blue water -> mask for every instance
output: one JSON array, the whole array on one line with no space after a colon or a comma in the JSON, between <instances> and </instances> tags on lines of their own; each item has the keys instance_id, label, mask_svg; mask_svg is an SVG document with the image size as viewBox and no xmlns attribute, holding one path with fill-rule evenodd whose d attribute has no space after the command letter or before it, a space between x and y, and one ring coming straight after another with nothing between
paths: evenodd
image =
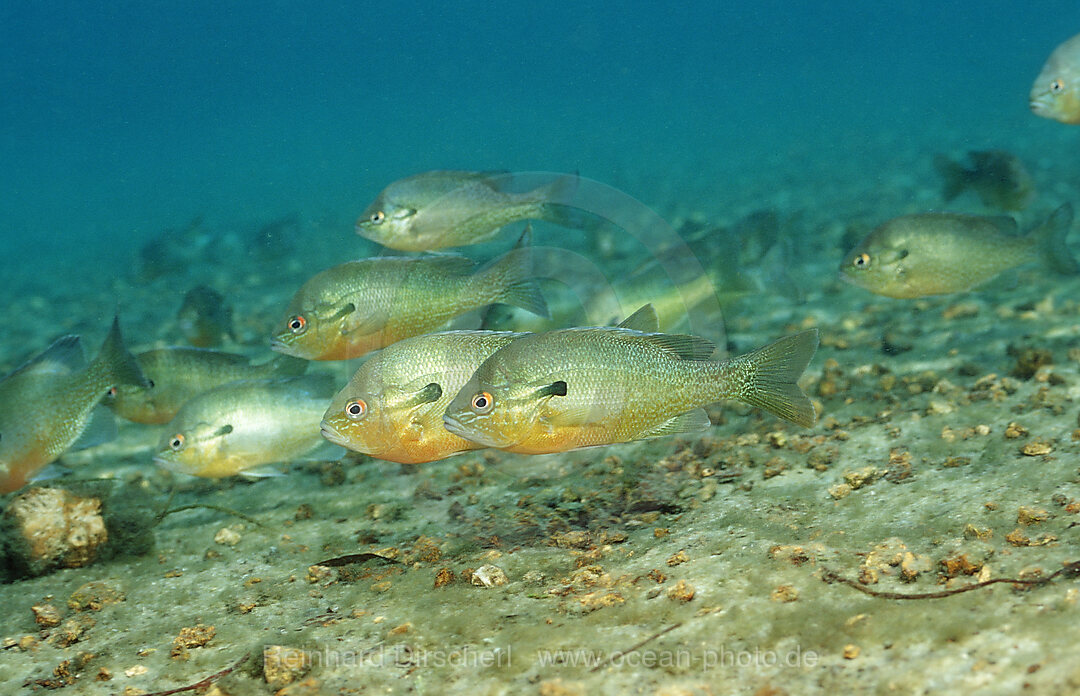
<instances>
[{"instance_id":1,"label":"blue water","mask_svg":"<svg viewBox=\"0 0 1080 696\"><path fill-rule=\"evenodd\" d=\"M841 139L847 152L874 151L878 137L940 149L997 145L1019 131L1044 135L1048 152L1077 140L1069 129L1029 115L1026 91L1050 49L1080 28L1080 5L1074 2L979 2L828 3L771 0L745 4L719 3L456 3L74 2L4 3L0 11L0 264L5 273L30 265L46 270L67 259L103 261L99 271L118 272L127 265L126 248L199 214L219 224L247 224L295 211L310 218L352 219L389 180L432 168L572 170L621 187L650 204L662 205L657 189L699 197L737 185L784 164L787 149L799 146L820 162ZM864 171L846 172L838 154L835 176L864 179ZM799 181L798 161L787 178Z\"/></svg>"}]
</instances>

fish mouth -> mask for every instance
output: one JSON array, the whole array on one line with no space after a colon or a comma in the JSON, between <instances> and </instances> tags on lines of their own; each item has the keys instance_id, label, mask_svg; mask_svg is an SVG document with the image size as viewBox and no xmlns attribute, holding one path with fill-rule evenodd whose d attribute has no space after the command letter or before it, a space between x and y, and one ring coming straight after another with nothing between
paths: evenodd
<instances>
[{"instance_id":1,"label":"fish mouth","mask_svg":"<svg viewBox=\"0 0 1080 696\"><path fill-rule=\"evenodd\" d=\"M488 447L492 447L496 448L503 447L509 444L505 439L501 440L496 439L483 432L471 429L452 416L444 415L443 418L444 427L451 433L469 441Z\"/></svg>"},{"instance_id":2,"label":"fish mouth","mask_svg":"<svg viewBox=\"0 0 1080 696\"><path fill-rule=\"evenodd\" d=\"M1031 97L1028 104L1031 111L1037 114L1052 111L1052 100L1047 96Z\"/></svg>"},{"instance_id":3,"label":"fish mouth","mask_svg":"<svg viewBox=\"0 0 1080 696\"><path fill-rule=\"evenodd\" d=\"M270 345L271 350L293 357L304 359L306 359L306 356L302 355L297 349L278 338L271 338Z\"/></svg>"},{"instance_id":4,"label":"fish mouth","mask_svg":"<svg viewBox=\"0 0 1080 696\"><path fill-rule=\"evenodd\" d=\"M336 445L351 449L348 439L331 425L324 421L322 421L320 428L322 437Z\"/></svg>"},{"instance_id":5,"label":"fish mouth","mask_svg":"<svg viewBox=\"0 0 1080 696\"><path fill-rule=\"evenodd\" d=\"M171 471L181 473L185 473L180 463L166 458L156 454L153 458L153 463L162 468Z\"/></svg>"}]
</instances>

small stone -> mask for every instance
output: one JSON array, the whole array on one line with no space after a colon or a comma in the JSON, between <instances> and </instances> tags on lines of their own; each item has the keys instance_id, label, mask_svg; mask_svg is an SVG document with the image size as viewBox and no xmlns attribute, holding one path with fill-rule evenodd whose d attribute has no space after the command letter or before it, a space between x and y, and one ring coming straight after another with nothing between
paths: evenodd
<instances>
[{"instance_id":1,"label":"small stone","mask_svg":"<svg viewBox=\"0 0 1080 696\"><path fill-rule=\"evenodd\" d=\"M486 564L473 571L471 579L471 583L476 586L480 586L488 588L496 586L504 585L508 582L508 578L505 572L497 566L490 564Z\"/></svg>"},{"instance_id":2,"label":"small stone","mask_svg":"<svg viewBox=\"0 0 1080 696\"><path fill-rule=\"evenodd\" d=\"M306 651L296 648L278 645L266 645L263 650L263 672L266 683L273 687L282 687L296 681L310 670L312 665L312 658Z\"/></svg>"},{"instance_id":3,"label":"small stone","mask_svg":"<svg viewBox=\"0 0 1080 696\"><path fill-rule=\"evenodd\" d=\"M136 665L124 670L124 675L130 678L141 675L145 674L149 671L148 668L143 665ZM146 693L144 690L140 693ZM125 694L128 692L125 690Z\"/></svg>"},{"instance_id":4,"label":"small stone","mask_svg":"<svg viewBox=\"0 0 1080 696\"><path fill-rule=\"evenodd\" d=\"M91 617L87 615L77 615L63 622L60 627L54 630L49 638L49 643L53 644L59 647L66 647L81 640L86 633L90 629L96 624L95 620Z\"/></svg>"},{"instance_id":5,"label":"small stone","mask_svg":"<svg viewBox=\"0 0 1080 696\"><path fill-rule=\"evenodd\" d=\"M235 546L241 539L241 535L235 530L229 527L223 527L214 536L214 542L221 545Z\"/></svg>"},{"instance_id":6,"label":"small stone","mask_svg":"<svg viewBox=\"0 0 1080 696\"><path fill-rule=\"evenodd\" d=\"M1008 542L1014 546L1020 547L1032 545L1029 537L1024 534L1019 527L1008 534L1005 537Z\"/></svg>"},{"instance_id":7,"label":"small stone","mask_svg":"<svg viewBox=\"0 0 1080 696\"><path fill-rule=\"evenodd\" d=\"M51 604L47 604L35 605L30 608L34 615L35 623L42 627L47 628L58 626L62 620L59 611Z\"/></svg>"},{"instance_id":8,"label":"small stone","mask_svg":"<svg viewBox=\"0 0 1080 696\"><path fill-rule=\"evenodd\" d=\"M1053 450L1052 442L1044 439L1036 439L1026 444L1020 449L1021 453L1027 456L1037 456L1050 454Z\"/></svg>"},{"instance_id":9,"label":"small stone","mask_svg":"<svg viewBox=\"0 0 1080 696\"><path fill-rule=\"evenodd\" d=\"M390 637L402 635L410 631L413 625L409 622L406 622L395 627L388 632L386 636Z\"/></svg>"},{"instance_id":10,"label":"small stone","mask_svg":"<svg viewBox=\"0 0 1080 696\"><path fill-rule=\"evenodd\" d=\"M1023 525L1037 524L1047 520L1050 514L1045 510L1026 506L1020 506L1018 512L1017 523Z\"/></svg>"},{"instance_id":11,"label":"small stone","mask_svg":"<svg viewBox=\"0 0 1080 696\"><path fill-rule=\"evenodd\" d=\"M948 458L943 462L942 466L948 468L965 466L971 463L971 459L969 457L961 456L953 456Z\"/></svg>"},{"instance_id":12,"label":"small stone","mask_svg":"<svg viewBox=\"0 0 1080 696\"><path fill-rule=\"evenodd\" d=\"M684 550L680 550L666 560L667 565L673 567L689 561L689 557Z\"/></svg>"},{"instance_id":13,"label":"small stone","mask_svg":"<svg viewBox=\"0 0 1080 696\"><path fill-rule=\"evenodd\" d=\"M969 523L964 527L963 534L965 539L975 539L984 541L990 539L993 535L993 530L989 528L979 528Z\"/></svg>"},{"instance_id":14,"label":"small stone","mask_svg":"<svg viewBox=\"0 0 1080 696\"><path fill-rule=\"evenodd\" d=\"M947 578L957 577L959 575L973 575L979 572L983 564L974 563L968 559L967 554L960 554L944 559L940 563L944 576Z\"/></svg>"},{"instance_id":15,"label":"small stone","mask_svg":"<svg viewBox=\"0 0 1080 696\"><path fill-rule=\"evenodd\" d=\"M81 586L72 593L67 603L70 608L76 611L100 611L104 606L125 601L126 597L119 585L104 581L92 581Z\"/></svg>"},{"instance_id":16,"label":"small stone","mask_svg":"<svg viewBox=\"0 0 1080 696\"><path fill-rule=\"evenodd\" d=\"M437 589L451 584L455 578L454 572L449 568L444 567L438 570L434 582L434 588Z\"/></svg>"},{"instance_id":17,"label":"small stone","mask_svg":"<svg viewBox=\"0 0 1080 696\"><path fill-rule=\"evenodd\" d=\"M843 649L843 655L844 659L854 659L858 657L861 651L861 650L857 645L851 644L846 644Z\"/></svg>"},{"instance_id":18,"label":"small stone","mask_svg":"<svg viewBox=\"0 0 1080 696\"><path fill-rule=\"evenodd\" d=\"M308 567L306 577L307 582L311 584L315 584L330 578L334 574L330 567L319 565L313 565Z\"/></svg>"},{"instance_id":19,"label":"small stone","mask_svg":"<svg viewBox=\"0 0 1080 696\"><path fill-rule=\"evenodd\" d=\"M783 584L774 588L770 594L770 600L785 603L797 601L799 594L798 589L792 585L788 584Z\"/></svg>"},{"instance_id":20,"label":"small stone","mask_svg":"<svg viewBox=\"0 0 1080 696\"><path fill-rule=\"evenodd\" d=\"M297 521L311 519L313 512L312 508L309 504L305 503L300 505L299 505L294 515L294 519Z\"/></svg>"},{"instance_id":21,"label":"small stone","mask_svg":"<svg viewBox=\"0 0 1080 696\"><path fill-rule=\"evenodd\" d=\"M95 680L100 681L107 681L111 680L113 676L110 670L105 667L101 667L95 676Z\"/></svg>"},{"instance_id":22,"label":"small stone","mask_svg":"<svg viewBox=\"0 0 1080 696\"><path fill-rule=\"evenodd\" d=\"M931 563L928 557L909 552L905 552L902 560L900 564L901 572L901 579L908 582L916 580L919 574L923 572L928 572L931 568Z\"/></svg>"},{"instance_id":23,"label":"small stone","mask_svg":"<svg viewBox=\"0 0 1080 696\"><path fill-rule=\"evenodd\" d=\"M1007 426L1004 432L1004 437L1008 439L1015 439L1026 436L1029 432L1028 429L1015 422L1010 422Z\"/></svg>"},{"instance_id":24,"label":"small stone","mask_svg":"<svg viewBox=\"0 0 1080 696\"><path fill-rule=\"evenodd\" d=\"M170 657L181 659L187 659L187 649L204 646L211 641L216 633L215 627L199 624L193 627L184 627L173 641L174 645L170 653Z\"/></svg>"},{"instance_id":25,"label":"small stone","mask_svg":"<svg viewBox=\"0 0 1080 696\"><path fill-rule=\"evenodd\" d=\"M692 600L696 593L696 589L684 580L679 580L676 584L667 590L667 597L673 600L683 602L688 602Z\"/></svg>"},{"instance_id":26,"label":"small stone","mask_svg":"<svg viewBox=\"0 0 1080 696\"><path fill-rule=\"evenodd\" d=\"M828 488L828 492L831 497L838 500L846 497L853 491L852 486L846 483L839 483Z\"/></svg>"}]
</instances>

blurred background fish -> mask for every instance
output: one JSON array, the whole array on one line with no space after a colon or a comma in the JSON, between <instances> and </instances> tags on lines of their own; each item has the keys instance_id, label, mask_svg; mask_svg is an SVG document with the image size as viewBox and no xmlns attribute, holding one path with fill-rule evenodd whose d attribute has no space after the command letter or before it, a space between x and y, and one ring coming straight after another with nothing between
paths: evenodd
<instances>
[{"instance_id":1,"label":"blurred background fish","mask_svg":"<svg viewBox=\"0 0 1080 696\"><path fill-rule=\"evenodd\" d=\"M420 463L434 461L482 446L451 433L444 428L443 415L447 406L481 363L497 349L526 334L509 332L479 331L450 331L409 338L387 347L362 365L349 382L332 400L322 420L323 437L335 444L381 459L403 463Z\"/></svg>"},{"instance_id":2,"label":"blurred background fish","mask_svg":"<svg viewBox=\"0 0 1080 696\"><path fill-rule=\"evenodd\" d=\"M1072 276L1080 271L1080 267L1066 246L1066 238L1073 220L1073 210L1071 204L1063 204L1045 221L1021 237L1017 233L1017 224L1013 218L1001 216L994 217L945 213L930 213L902 216L886 222L869 233L841 262L840 273L841 279L880 295L897 298L911 298L967 291L982 284L1006 270L1026 263L1039 262L1054 272Z\"/></svg>"},{"instance_id":3,"label":"blurred background fish","mask_svg":"<svg viewBox=\"0 0 1080 696\"><path fill-rule=\"evenodd\" d=\"M301 375L306 369L309 362L284 355L253 366L247 356L206 349L172 347L146 351L137 355L136 359L148 381L147 386L119 385L109 389L103 403L123 418L137 423L160 424L170 422L186 402L199 394L227 383L239 380L278 378Z\"/></svg>"},{"instance_id":4,"label":"blurred background fish","mask_svg":"<svg viewBox=\"0 0 1080 696\"><path fill-rule=\"evenodd\" d=\"M1019 211L1027 207L1035 197L1036 192L1033 178L1018 157L1004 150L968 151L966 165L942 154L934 156L934 165L943 180L942 196L947 204L966 190L973 190L986 206L1008 211Z\"/></svg>"},{"instance_id":5,"label":"blurred background fish","mask_svg":"<svg viewBox=\"0 0 1080 696\"><path fill-rule=\"evenodd\" d=\"M146 381L135 359L124 346L118 321L114 319L111 329L97 357L86 366L78 336L65 336L0 382L0 493L15 491L84 436L96 442L100 432L114 431L111 414L95 415L95 408L111 387L121 385L144 386Z\"/></svg>"},{"instance_id":6,"label":"blurred background fish","mask_svg":"<svg viewBox=\"0 0 1080 696\"><path fill-rule=\"evenodd\" d=\"M203 393L185 404L166 428L153 460L160 465L175 472L210 478L220 478L235 475L268 464L292 461L306 456L325 442L320 433L320 422L334 390L333 382L324 376L303 376L285 379L245 380L230 383Z\"/></svg>"},{"instance_id":7,"label":"blurred background fish","mask_svg":"<svg viewBox=\"0 0 1080 696\"><path fill-rule=\"evenodd\" d=\"M1080 124L1080 33L1059 45L1050 55L1031 88L1029 100L1032 112L1041 117L1051 119L1070 124Z\"/></svg>"},{"instance_id":8,"label":"blurred background fish","mask_svg":"<svg viewBox=\"0 0 1080 696\"><path fill-rule=\"evenodd\" d=\"M343 360L361 356L402 339L439 329L450 320L467 312L498 302L519 306L539 315L548 315L547 306L531 273L530 231L526 230L517 247L475 272L473 260L454 254L436 254L418 257L375 257L341 264L315 275L296 293L272 342L273 350L311 360Z\"/></svg>"},{"instance_id":9,"label":"blurred background fish","mask_svg":"<svg viewBox=\"0 0 1080 696\"><path fill-rule=\"evenodd\" d=\"M177 315L178 326L186 341L194 347L207 348L220 346L226 339L234 339L232 320L232 309L222 295L208 286L200 285L193 288L186 293Z\"/></svg>"},{"instance_id":10,"label":"blurred background fish","mask_svg":"<svg viewBox=\"0 0 1080 696\"><path fill-rule=\"evenodd\" d=\"M429 171L398 180L385 188L360 216L355 227L357 234L389 248L404 251L428 251L475 244L489 240L503 227L513 222L538 219L561 223L574 219L571 212L561 209L572 200L577 184L577 176L561 175L549 182L523 193L514 193L508 190L515 184L515 176L504 172Z\"/></svg>"}]
</instances>

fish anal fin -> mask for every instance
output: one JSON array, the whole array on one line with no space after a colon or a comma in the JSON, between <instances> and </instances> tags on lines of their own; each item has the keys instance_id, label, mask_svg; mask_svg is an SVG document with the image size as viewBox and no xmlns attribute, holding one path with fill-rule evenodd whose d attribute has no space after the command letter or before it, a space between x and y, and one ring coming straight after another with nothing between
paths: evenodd
<instances>
[{"instance_id":1,"label":"fish anal fin","mask_svg":"<svg viewBox=\"0 0 1080 696\"><path fill-rule=\"evenodd\" d=\"M642 439L657 438L675 434L697 432L703 431L711 426L711 422L705 410L700 407L691 411L673 417L642 433L638 437Z\"/></svg>"}]
</instances>

